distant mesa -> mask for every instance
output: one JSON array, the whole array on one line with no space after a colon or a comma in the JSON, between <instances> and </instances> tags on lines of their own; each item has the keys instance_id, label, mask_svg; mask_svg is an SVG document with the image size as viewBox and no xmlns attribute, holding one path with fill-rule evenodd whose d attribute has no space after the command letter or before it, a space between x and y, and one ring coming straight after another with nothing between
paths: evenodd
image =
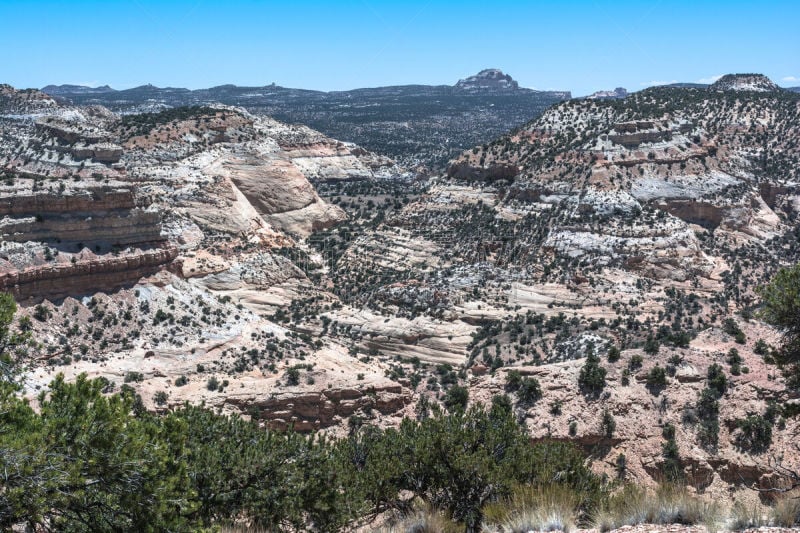
<instances>
[{"instance_id":1,"label":"distant mesa","mask_svg":"<svg viewBox=\"0 0 800 533\"><path fill-rule=\"evenodd\" d=\"M729 74L722 77L710 86L708 90L717 91L732 91L772 92L780 90L779 86L766 76L761 74Z\"/></svg>"},{"instance_id":2,"label":"distant mesa","mask_svg":"<svg viewBox=\"0 0 800 533\"><path fill-rule=\"evenodd\" d=\"M85 95L111 93L116 92L114 89L107 85L97 87L93 87L70 84L64 84L60 85L49 85L41 89L41 91L52 96L69 96L77 94L87 94Z\"/></svg>"},{"instance_id":3,"label":"distant mesa","mask_svg":"<svg viewBox=\"0 0 800 533\"><path fill-rule=\"evenodd\" d=\"M601 100L610 99L623 99L628 96L628 92L625 88L621 87L616 87L613 91L609 90L598 91L586 97L588 99L597 99Z\"/></svg>"},{"instance_id":4,"label":"distant mesa","mask_svg":"<svg viewBox=\"0 0 800 533\"><path fill-rule=\"evenodd\" d=\"M456 88L464 90L479 90L483 89L504 90L519 90L519 84L509 75L504 73L498 69L484 69L477 74L458 81L455 85Z\"/></svg>"}]
</instances>

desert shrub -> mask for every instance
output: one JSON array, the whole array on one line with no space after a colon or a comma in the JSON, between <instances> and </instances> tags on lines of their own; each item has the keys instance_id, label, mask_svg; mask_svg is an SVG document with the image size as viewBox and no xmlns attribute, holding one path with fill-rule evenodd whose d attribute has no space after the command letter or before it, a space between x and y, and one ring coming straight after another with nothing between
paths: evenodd
<instances>
[{"instance_id":1,"label":"desert shrub","mask_svg":"<svg viewBox=\"0 0 800 533\"><path fill-rule=\"evenodd\" d=\"M516 392L521 387L522 381L522 377L521 373L517 370L509 370L506 375L505 392Z\"/></svg>"},{"instance_id":2,"label":"desert shrub","mask_svg":"<svg viewBox=\"0 0 800 533\"><path fill-rule=\"evenodd\" d=\"M754 453L761 453L769 449L772 442L772 425L767 419L759 415L751 415L743 419L737 421L736 425L739 431L735 437L735 443L738 448Z\"/></svg>"},{"instance_id":3,"label":"desert shrub","mask_svg":"<svg viewBox=\"0 0 800 533\"><path fill-rule=\"evenodd\" d=\"M606 408L603 413L601 421L601 428L603 433L606 438L612 438L616 427L616 422L613 416Z\"/></svg>"},{"instance_id":4,"label":"desert shrub","mask_svg":"<svg viewBox=\"0 0 800 533\"><path fill-rule=\"evenodd\" d=\"M665 441L662 445L662 455L663 461L661 466L661 470L665 480L670 483L683 482L683 469L676 440L675 427L667 423L662 430L662 435Z\"/></svg>"},{"instance_id":5,"label":"desert shrub","mask_svg":"<svg viewBox=\"0 0 800 533\"><path fill-rule=\"evenodd\" d=\"M719 426L719 403L717 399L716 391L710 388L705 388L701 392L696 404L696 409L699 424L698 431L698 439L702 445L711 448L716 447L718 442Z\"/></svg>"},{"instance_id":6,"label":"desert shrub","mask_svg":"<svg viewBox=\"0 0 800 533\"><path fill-rule=\"evenodd\" d=\"M771 512L773 525L778 527L791 528L800 525L800 499L791 497L783 497L773 507Z\"/></svg>"},{"instance_id":7,"label":"desert shrub","mask_svg":"<svg viewBox=\"0 0 800 533\"><path fill-rule=\"evenodd\" d=\"M643 347L644 352L650 355L656 355L660 348L660 344L658 340L651 335L646 340Z\"/></svg>"},{"instance_id":8,"label":"desert shrub","mask_svg":"<svg viewBox=\"0 0 800 533\"><path fill-rule=\"evenodd\" d=\"M531 445L524 429L517 424L510 412L504 409L486 410L478 405L465 411L459 410L449 415L434 408L432 415L421 421L404 420L398 428L382 432L367 427L339 443L342 460L353 468L347 471L356 492L362 494L373 510L403 506L398 500L405 490L410 496L444 510L455 520L464 523L469 530L476 531L483 521L484 507L490 502L510 496L517 485L537 487L559 484L575 492L578 511L583 512L598 502L602 495L602 485L598 477L589 471L581 454L569 443L546 442Z\"/></svg>"},{"instance_id":9,"label":"desert shrub","mask_svg":"<svg viewBox=\"0 0 800 533\"><path fill-rule=\"evenodd\" d=\"M468 402L469 393L468 389L463 386L455 385L446 391L443 402L448 411L452 412L458 410L465 410Z\"/></svg>"},{"instance_id":10,"label":"desert shrub","mask_svg":"<svg viewBox=\"0 0 800 533\"><path fill-rule=\"evenodd\" d=\"M727 389L727 379L721 366L717 364L711 364L707 371L707 386L713 393L716 398L722 397L725 393Z\"/></svg>"},{"instance_id":11,"label":"desert shrub","mask_svg":"<svg viewBox=\"0 0 800 533\"><path fill-rule=\"evenodd\" d=\"M642 367L643 361L642 356L638 354L634 354L629 361L628 368L631 371L637 370Z\"/></svg>"},{"instance_id":12,"label":"desert shrub","mask_svg":"<svg viewBox=\"0 0 800 533\"><path fill-rule=\"evenodd\" d=\"M684 487L668 483L660 485L654 492L632 484L625 484L622 489L605 500L593 515L592 526L602 532L642 524L660 524L705 525L709 531L716 531L723 520L723 510L720 505L713 501L709 502L687 492Z\"/></svg>"},{"instance_id":13,"label":"desert shrub","mask_svg":"<svg viewBox=\"0 0 800 533\"><path fill-rule=\"evenodd\" d=\"M144 376L142 373L134 371L128 371L124 376L124 383L139 382L144 381Z\"/></svg>"},{"instance_id":14,"label":"desert shrub","mask_svg":"<svg viewBox=\"0 0 800 533\"><path fill-rule=\"evenodd\" d=\"M592 395L598 395L603 389L606 383L605 379L606 375L606 370L601 366L599 357L593 354L589 354L583 367L581 368L578 379L578 384L585 394Z\"/></svg>"},{"instance_id":15,"label":"desert shrub","mask_svg":"<svg viewBox=\"0 0 800 533\"><path fill-rule=\"evenodd\" d=\"M527 377L522 380L517 395L518 403L522 405L530 405L541 399L542 393L540 385L537 379L533 377Z\"/></svg>"},{"instance_id":16,"label":"desert shrub","mask_svg":"<svg viewBox=\"0 0 800 533\"><path fill-rule=\"evenodd\" d=\"M615 346L611 346L608 351L607 357L608 357L608 362L613 363L617 362L620 358L621 354L621 352L619 348Z\"/></svg>"},{"instance_id":17,"label":"desert shrub","mask_svg":"<svg viewBox=\"0 0 800 533\"><path fill-rule=\"evenodd\" d=\"M300 372L298 368L294 367L290 367L286 372L285 377L286 375L286 383L291 386L295 386L299 384Z\"/></svg>"},{"instance_id":18,"label":"desert shrub","mask_svg":"<svg viewBox=\"0 0 800 533\"><path fill-rule=\"evenodd\" d=\"M659 391L667 386L667 379L666 370L659 365L655 365L648 373L646 377L646 384L648 388L655 391Z\"/></svg>"},{"instance_id":19,"label":"desert shrub","mask_svg":"<svg viewBox=\"0 0 800 533\"><path fill-rule=\"evenodd\" d=\"M790 268L781 269L773 278L770 283L759 291L763 301L763 309L760 315L765 321L780 329L783 334L782 344L776 355L776 359L784 368L784 372L787 378L787 385L792 388L800 388L800 263Z\"/></svg>"},{"instance_id":20,"label":"desert shrub","mask_svg":"<svg viewBox=\"0 0 800 533\"><path fill-rule=\"evenodd\" d=\"M153 397L153 400L157 405L162 406L166 404L168 400L169 394L165 391L162 390L155 393Z\"/></svg>"}]
</instances>

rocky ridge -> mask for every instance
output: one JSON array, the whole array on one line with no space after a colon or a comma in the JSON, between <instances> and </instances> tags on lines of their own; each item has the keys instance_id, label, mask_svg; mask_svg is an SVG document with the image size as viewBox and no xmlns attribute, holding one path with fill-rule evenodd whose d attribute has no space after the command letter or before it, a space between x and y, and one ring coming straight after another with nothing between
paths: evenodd
<instances>
[{"instance_id":1,"label":"rocky ridge","mask_svg":"<svg viewBox=\"0 0 800 533\"><path fill-rule=\"evenodd\" d=\"M519 89L519 84L509 75L504 73L498 69L484 69L475 75L459 80L455 85L456 89L467 90L487 90L485 89L505 91L508 90L512 91Z\"/></svg>"},{"instance_id":2,"label":"rocky ridge","mask_svg":"<svg viewBox=\"0 0 800 533\"><path fill-rule=\"evenodd\" d=\"M259 418L270 427L294 426L297 430L344 426L345 418L356 411L375 409L390 419L408 403L409 391L353 358L337 343L318 341L276 324L271 315L299 294L318 292L290 259L302 236L346 219L343 210L322 200L308 180L377 180L403 172L389 159L328 138L308 128L287 125L226 106L170 109L156 114L118 116L101 107L78 107L54 103L31 114L30 98L9 88L8 106L0 130L0 217L0 287L15 294L42 348L27 381L31 395L61 371L72 377L81 372L135 385L151 408L164 408L153 399L156 391L167 392L169 406L202 399L223 409ZM353 359L353 370L340 375L348 359ZM303 376L303 381L285 377L294 372Z\"/></svg>"}]
</instances>

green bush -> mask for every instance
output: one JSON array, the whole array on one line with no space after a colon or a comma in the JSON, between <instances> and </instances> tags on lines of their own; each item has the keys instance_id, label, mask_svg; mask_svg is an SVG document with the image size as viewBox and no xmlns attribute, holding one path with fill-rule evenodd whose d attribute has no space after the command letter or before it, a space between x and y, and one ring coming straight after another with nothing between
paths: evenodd
<instances>
[{"instance_id":1,"label":"green bush","mask_svg":"<svg viewBox=\"0 0 800 533\"><path fill-rule=\"evenodd\" d=\"M601 428L603 433L606 438L612 438L616 427L616 422L613 416L607 409L604 410L601 422Z\"/></svg>"},{"instance_id":2,"label":"green bush","mask_svg":"<svg viewBox=\"0 0 800 533\"><path fill-rule=\"evenodd\" d=\"M404 501L416 497L435 507L443 509L454 519L465 524L470 531L478 531L483 518L483 508L489 502L510 494L513 487L519 484L542 486L557 484L574 489L584 512L597 504L603 493L600 479L588 469L581 453L569 443L547 442L531 445L526 433L507 411L487 411L480 407L474 407L448 415L435 410L432 416L420 422L405 419L397 429L389 429L382 433L372 428L366 428L340 443L346 464L352 465L346 485L354 485L373 510L402 507L398 499L404 490L409 494Z\"/></svg>"},{"instance_id":3,"label":"green bush","mask_svg":"<svg viewBox=\"0 0 800 533\"><path fill-rule=\"evenodd\" d=\"M541 399L542 393L540 385L537 379L533 377L526 377L521 382L521 384L517 394L518 403L522 405L530 405Z\"/></svg>"},{"instance_id":4,"label":"green bush","mask_svg":"<svg viewBox=\"0 0 800 533\"><path fill-rule=\"evenodd\" d=\"M611 346L609 349L607 356L609 363L613 363L617 362L620 358L621 354L621 352L619 348L615 346Z\"/></svg>"},{"instance_id":5,"label":"green bush","mask_svg":"<svg viewBox=\"0 0 800 533\"><path fill-rule=\"evenodd\" d=\"M459 385L453 385L446 393L443 402L448 411L452 412L466 409L468 401L469 392L467 388Z\"/></svg>"},{"instance_id":6,"label":"green bush","mask_svg":"<svg viewBox=\"0 0 800 533\"><path fill-rule=\"evenodd\" d=\"M667 386L667 378L666 369L656 364L648 373L646 377L646 383L647 387L654 391L659 391Z\"/></svg>"},{"instance_id":7,"label":"green bush","mask_svg":"<svg viewBox=\"0 0 800 533\"><path fill-rule=\"evenodd\" d=\"M637 370L642 367L643 361L642 356L638 354L634 354L629 361L628 368L631 372Z\"/></svg>"},{"instance_id":8,"label":"green bush","mask_svg":"<svg viewBox=\"0 0 800 533\"><path fill-rule=\"evenodd\" d=\"M698 436L700 443L709 448L714 448L718 444L719 422L719 404L716 390L706 387L701 393L696 404L696 409L699 421Z\"/></svg>"},{"instance_id":9,"label":"green bush","mask_svg":"<svg viewBox=\"0 0 800 533\"><path fill-rule=\"evenodd\" d=\"M727 389L727 379L721 366L715 363L715 364L710 365L707 371L707 388L712 390L716 398L722 397L725 393Z\"/></svg>"},{"instance_id":10,"label":"green bush","mask_svg":"<svg viewBox=\"0 0 800 533\"><path fill-rule=\"evenodd\" d=\"M735 443L738 448L757 454L762 453L769 449L772 442L772 425L767 419L759 415L750 415L747 418L737 421L738 433L735 437Z\"/></svg>"},{"instance_id":11,"label":"green bush","mask_svg":"<svg viewBox=\"0 0 800 533\"><path fill-rule=\"evenodd\" d=\"M659 352L660 344L658 340L651 335L646 340L643 347L644 352L650 355L655 355Z\"/></svg>"},{"instance_id":12,"label":"green bush","mask_svg":"<svg viewBox=\"0 0 800 533\"><path fill-rule=\"evenodd\" d=\"M578 384L585 394L595 396L599 394L605 386L606 369L601 366L599 357L592 353L587 356L584 366L581 368L578 379Z\"/></svg>"},{"instance_id":13,"label":"green bush","mask_svg":"<svg viewBox=\"0 0 800 533\"><path fill-rule=\"evenodd\" d=\"M130 371L125 373L124 379L124 383L139 382L144 381L144 376L141 372Z\"/></svg>"},{"instance_id":14,"label":"green bush","mask_svg":"<svg viewBox=\"0 0 800 533\"><path fill-rule=\"evenodd\" d=\"M521 373L517 370L509 370L506 375L505 392L516 392L521 387L522 381L522 377Z\"/></svg>"},{"instance_id":15,"label":"green bush","mask_svg":"<svg viewBox=\"0 0 800 533\"><path fill-rule=\"evenodd\" d=\"M769 284L759 290L764 305L761 316L765 321L780 329L783 333L783 341L775 359L784 367L784 373L787 379L787 385L791 388L800 389L800 263L790 268L781 269L773 278Z\"/></svg>"}]
</instances>

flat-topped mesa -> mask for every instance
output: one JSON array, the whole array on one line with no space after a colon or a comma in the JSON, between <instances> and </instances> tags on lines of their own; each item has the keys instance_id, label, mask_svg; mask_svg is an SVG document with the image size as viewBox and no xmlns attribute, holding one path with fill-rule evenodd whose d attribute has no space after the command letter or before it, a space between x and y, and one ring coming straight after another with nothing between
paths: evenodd
<instances>
[{"instance_id":1,"label":"flat-topped mesa","mask_svg":"<svg viewBox=\"0 0 800 533\"><path fill-rule=\"evenodd\" d=\"M759 74L727 74L719 79L709 87L709 91L740 91L767 92L778 91L782 89L765 75Z\"/></svg>"}]
</instances>

